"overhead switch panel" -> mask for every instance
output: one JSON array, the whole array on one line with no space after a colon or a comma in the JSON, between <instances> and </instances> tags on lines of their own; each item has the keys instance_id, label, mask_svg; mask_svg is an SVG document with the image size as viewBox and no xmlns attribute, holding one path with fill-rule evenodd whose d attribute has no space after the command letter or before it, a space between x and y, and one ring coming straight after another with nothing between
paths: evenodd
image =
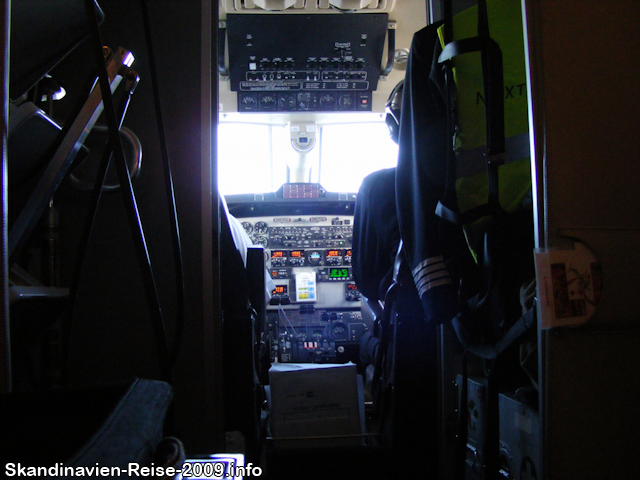
<instances>
[{"instance_id":1,"label":"overhead switch panel","mask_svg":"<svg viewBox=\"0 0 640 480\"><path fill-rule=\"evenodd\" d=\"M238 112L350 111L371 111L371 92L375 90L382 70L382 61L389 15L377 13L344 15L326 14L229 14L226 21L229 55L229 73L231 90L238 92Z\"/></svg>"}]
</instances>

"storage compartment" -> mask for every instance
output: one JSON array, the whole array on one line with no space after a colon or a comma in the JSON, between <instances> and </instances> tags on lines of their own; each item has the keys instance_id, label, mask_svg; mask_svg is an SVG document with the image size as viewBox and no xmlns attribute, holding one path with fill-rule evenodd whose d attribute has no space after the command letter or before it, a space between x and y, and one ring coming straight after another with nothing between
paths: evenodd
<instances>
[{"instance_id":1,"label":"storage compartment","mask_svg":"<svg viewBox=\"0 0 640 480\"><path fill-rule=\"evenodd\" d=\"M279 363L273 365L269 371L270 383L268 390L268 399L270 406L271 434L276 448L300 448L348 446L364 445L364 403L361 377L356 374L356 364L285 364Z\"/></svg>"}]
</instances>

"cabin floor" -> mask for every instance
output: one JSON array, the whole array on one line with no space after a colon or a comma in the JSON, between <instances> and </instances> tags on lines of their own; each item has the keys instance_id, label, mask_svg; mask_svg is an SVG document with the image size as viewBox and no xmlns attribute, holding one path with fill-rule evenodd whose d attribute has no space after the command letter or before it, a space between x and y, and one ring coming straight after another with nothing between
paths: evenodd
<instances>
[{"instance_id":1,"label":"cabin floor","mask_svg":"<svg viewBox=\"0 0 640 480\"><path fill-rule=\"evenodd\" d=\"M367 402L365 409L366 434L363 446L335 446L317 447L305 446L303 439L295 443L279 443L271 439L266 439L262 449L260 463L263 473L262 478L277 480L295 480L303 478L307 480L325 480L329 478L343 478L375 480L402 478L437 478L437 453L431 438L413 438L409 430L401 430L402 440L395 443L402 445L394 449L385 446L385 438L388 443L391 434L388 428L386 434L381 434L380 415L374 412L372 404Z\"/></svg>"}]
</instances>

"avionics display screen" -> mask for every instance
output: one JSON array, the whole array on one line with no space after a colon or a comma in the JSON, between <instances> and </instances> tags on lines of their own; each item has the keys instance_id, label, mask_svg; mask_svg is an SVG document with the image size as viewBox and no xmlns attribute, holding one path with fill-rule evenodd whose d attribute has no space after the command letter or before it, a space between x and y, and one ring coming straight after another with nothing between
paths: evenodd
<instances>
[{"instance_id":1,"label":"avionics display screen","mask_svg":"<svg viewBox=\"0 0 640 480\"><path fill-rule=\"evenodd\" d=\"M326 256L327 258L332 257L341 257L342 255L342 251L340 250L329 250L326 252Z\"/></svg>"},{"instance_id":2,"label":"avionics display screen","mask_svg":"<svg viewBox=\"0 0 640 480\"><path fill-rule=\"evenodd\" d=\"M286 258L287 256L287 252L282 250L273 250L271 253L271 258Z\"/></svg>"},{"instance_id":3,"label":"avionics display screen","mask_svg":"<svg viewBox=\"0 0 640 480\"><path fill-rule=\"evenodd\" d=\"M292 250L289 255L290 257L295 258L303 258L304 256L304 251L302 250Z\"/></svg>"},{"instance_id":4,"label":"avionics display screen","mask_svg":"<svg viewBox=\"0 0 640 480\"><path fill-rule=\"evenodd\" d=\"M288 291L287 286L285 285L276 285L276 286L272 293L273 296L283 296L287 295Z\"/></svg>"},{"instance_id":5,"label":"avionics display screen","mask_svg":"<svg viewBox=\"0 0 640 480\"><path fill-rule=\"evenodd\" d=\"M350 275L349 269L345 268L330 268L329 271L329 278L332 279L347 279L351 276Z\"/></svg>"}]
</instances>

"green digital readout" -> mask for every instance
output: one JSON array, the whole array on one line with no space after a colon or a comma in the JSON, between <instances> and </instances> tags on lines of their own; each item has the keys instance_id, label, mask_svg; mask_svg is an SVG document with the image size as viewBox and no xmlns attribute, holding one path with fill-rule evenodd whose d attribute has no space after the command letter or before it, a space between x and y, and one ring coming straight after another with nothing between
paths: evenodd
<instances>
[{"instance_id":1,"label":"green digital readout","mask_svg":"<svg viewBox=\"0 0 640 480\"><path fill-rule=\"evenodd\" d=\"M345 279L349 278L349 269L345 268L330 268L329 271L329 278L334 279Z\"/></svg>"}]
</instances>

